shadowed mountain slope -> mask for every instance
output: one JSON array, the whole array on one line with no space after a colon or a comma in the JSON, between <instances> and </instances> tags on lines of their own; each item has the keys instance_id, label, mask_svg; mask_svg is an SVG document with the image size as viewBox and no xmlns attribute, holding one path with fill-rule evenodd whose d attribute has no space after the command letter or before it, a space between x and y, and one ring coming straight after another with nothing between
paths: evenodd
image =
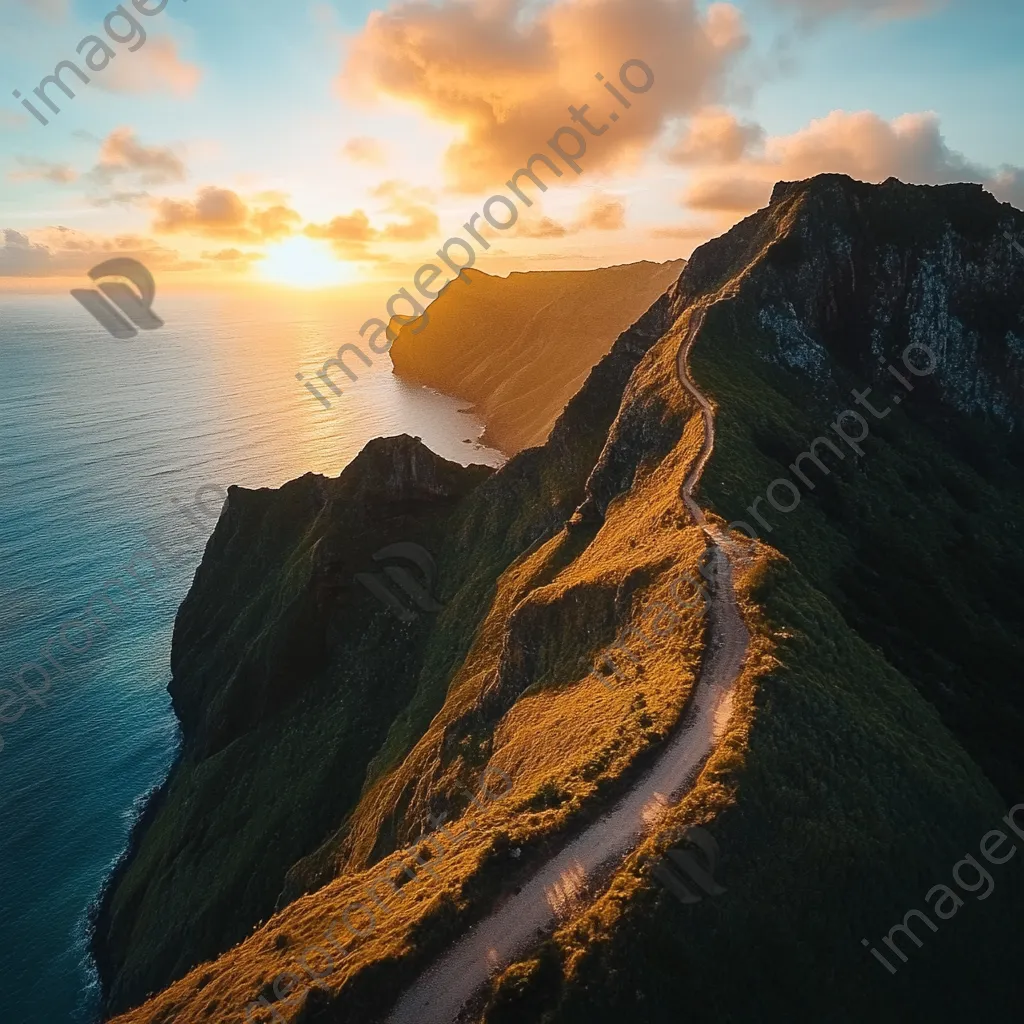
<instances>
[{"instance_id":1,"label":"shadowed mountain slope","mask_svg":"<svg viewBox=\"0 0 1024 1024\"><path fill-rule=\"evenodd\" d=\"M578 391L597 362L607 353L615 339L642 315L678 277L686 261L681 260L660 264L644 262L589 271L512 273L504 279L473 270L465 271L465 280L452 282L429 307L426 326L421 319L403 327L390 351L396 374L474 403L486 422L484 441L510 454L543 443L568 400Z\"/></svg>"},{"instance_id":2,"label":"shadowed mountain slope","mask_svg":"<svg viewBox=\"0 0 1024 1024\"><path fill-rule=\"evenodd\" d=\"M442 611L411 626L370 605L361 624L378 646L362 649L351 688L341 667L309 709L329 734L341 707L361 707L371 734L351 761L361 789L281 878L280 909L265 923L239 913L234 925L253 934L189 971L146 959L168 930L190 934L170 903L111 890L122 946L97 933L111 1009L120 1010L178 977L167 989L117 1020L137 1024L240 1020L344 1024L383 1020L399 995L446 948L629 789L680 727L706 656L707 625L688 583L705 548L678 495L704 440L700 409L678 381L677 353L691 339L690 377L715 406L716 444L697 497L715 523L752 518L747 510L852 403L851 387L891 399L902 351L912 342L932 345L938 364L888 415L873 420L859 450L831 429L842 455L805 467L814 486L787 514L761 500L763 544L735 531L730 561L750 644L725 736L687 793L594 891L564 897L561 926L497 975L465 1019L489 1022L675 1021L688 1007L700 1020L949 1021L1015 1011L1024 889L1019 856L992 871L996 890L982 902L963 885L959 910L900 942L908 957L894 977L868 953L911 908L933 913L925 897L994 828L1024 842L1000 817L1019 798L1021 689L1006 671L1020 651L1021 374L1024 369L1024 264L1003 237L1024 235L1024 216L973 186L864 185L839 175L777 186L771 205L695 252L676 284L614 344L567 406L544 446L522 452L501 469L446 491L444 514L410 506L401 520L383 519L373 544L415 539L436 553ZM681 906L650 877L654 861L693 824L704 824L722 847L716 875L727 892ZM139 840L170 886L187 882L176 862L189 834L158 805ZM188 600L206 588L237 617L250 592L233 582L237 561L217 546L231 500ZM234 676L209 645L188 667L177 649L175 674L211 708ZM184 730L227 752L225 721L245 739L264 719L218 712L211 723L183 708ZM211 784L241 793L257 769L247 763L207 763L181 782L184 806L207 772ZM474 810L465 791L489 767L512 780L503 798ZM287 787L320 769L271 751L258 767ZM393 683L388 645L416 643L408 674ZM210 899L241 870L232 861L206 865ZM314 547L335 518L328 510L296 530ZM370 890L382 896L369 929L351 912ZM278 626L246 630L257 649L276 649ZM603 656L616 639L626 652L609 684ZM451 832L429 845L423 835L442 812ZM289 573L271 562L264 587L287 587ZM345 568L365 564L368 545L354 541ZM289 485L266 499L285 518ZM298 662L291 689L304 693L309 672ZM135 856L136 892L154 881ZM369 693L390 694L384 710L366 702ZM383 454L410 441L374 442Z\"/></svg>"}]
</instances>

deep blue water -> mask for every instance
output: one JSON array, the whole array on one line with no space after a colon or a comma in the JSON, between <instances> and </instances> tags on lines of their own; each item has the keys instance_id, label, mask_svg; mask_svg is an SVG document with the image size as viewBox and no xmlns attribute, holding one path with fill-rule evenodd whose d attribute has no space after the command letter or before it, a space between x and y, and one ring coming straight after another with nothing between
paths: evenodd
<instances>
[{"instance_id":1,"label":"deep blue water","mask_svg":"<svg viewBox=\"0 0 1024 1024\"><path fill-rule=\"evenodd\" d=\"M479 424L442 396L396 381L384 356L328 412L294 381L299 368L308 376L375 311L366 299L182 294L158 297L155 307L167 326L125 342L110 338L69 295L0 295L0 688L0 738L0 972L6 984L0 1020L36 1024L89 1019L96 999L86 955L86 910L123 847L141 798L164 778L179 740L166 691L173 616L191 581L210 530L182 513L203 484L209 504L229 484L272 487L310 470L336 476L370 438L404 432L418 435L439 454L458 461L497 463L499 457L464 442L479 435ZM155 568L136 560L137 580L125 572L135 553L147 546L145 531L178 557ZM50 691L33 670L23 677L43 706L11 689L21 666L31 661L50 673ZM61 626L81 617L91 600L100 617L89 628ZM109 580L123 584L107 593L121 610L101 601ZM44 660L47 641L56 664Z\"/></svg>"}]
</instances>

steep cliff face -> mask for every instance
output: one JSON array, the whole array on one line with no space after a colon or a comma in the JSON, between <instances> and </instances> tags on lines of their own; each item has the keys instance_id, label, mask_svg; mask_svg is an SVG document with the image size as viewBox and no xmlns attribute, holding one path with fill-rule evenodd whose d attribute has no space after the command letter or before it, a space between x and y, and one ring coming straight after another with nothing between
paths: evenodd
<instances>
[{"instance_id":1,"label":"steep cliff face","mask_svg":"<svg viewBox=\"0 0 1024 1024\"><path fill-rule=\"evenodd\" d=\"M697 602L679 608L668 631L650 613L688 590L705 545L678 496L703 443L703 417L677 377L680 345L691 339L690 376L715 405L716 443L698 495L716 524L744 519L763 542L735 538L734 577L751 642L726 735L687 795L600 889L568 907L562 927L495 978L473 1021L617 1021L628 1015L667 1024L692 1006L704 1017L741 1020L946 1020L1013 1011L1024 885L1004 867L996 898L942 925L895 980L862 948L861 937L883 935L995 827L1021 775L1022 690L1010 673L1024 636L1020 355L1024 326L1024 264L1002 234L1024 235L1024 216L972 187L871 186L830 175L777 187L770 206L696 252L678 280L610 349L563 411L545 444L452 489L379 524L374 545L414 538L437 554L443 608L406 637L401 623L374 609L359 621L374 641L332 674L283 744L268 748L265 715L220 708L250 645L263 668L294 658L277 622L241 615L260 579L277 594L292 594L294 561L283 556L234 585L230 560L264 560L259 532L222 547L231 502L199 575L222 558L231 648L190 665L176 652L175 673L192 680L175 698L207 758L189 774L176 772L178 813L158 807L108 905L116 911L98 939L115 1008L181 978L120 1021L380 1021L398 994L442 950L622 792L681 725L703 660L707 627ZM289 805L292 828L313 814L318 826L275 858L279 910L264 924L252 906L217 905L221 952L155 962L152 950L194 939L171 905L173 881L208 871L249 886L254 869L228 845L183 859L193 835L215 826L251 830L251 844L276 836L247 804L227 808L211 795L267 785L311 787L328 749L358 782L324 812L311 800ZM667 898L649 872L666 847L699 822L717 837L724 894L688 907ZM336 531L337 505L288 523L297 482L264 499L274 535L294 529L311 551L327 536L352 569L370 548ZM512 787L502 800L471 810L467 793L485 769L505 773ZM358 739L339 711L371 691L387 705L362 717ZM938 353L934 371L913 378L901 355L921 343ZM231 722L263 741L232 761ZM825 433L835 442L818 465L796 460ZM867 435L834 429L847 408L863 414ZM891 410L877 419L850 395L867 389ZM421 840L441 814L452 831L437 849ZM382 650L411 643L397 680ZM610 644L624 652L613 684L603 674ZM271 671L257 688L264 710L277 698ZM215 608L191 597L196 631ZM372 927L351 916L376 893ZM339 621L332 634L346 651L354 631ZM372 446L387 468L396 439ZM319 679L299 660L296 687ZM788 475L802 495L772 485ZM304 729L323 738L311 754ZM910 392L888 368L905 368Z\"/></svg>"},{"instance_id":2,"label":"steep cliff face","mask_svg":"<svg viewBox=\"0 0 1024 1024\"><path fill-rule=\"evenodd\" d=\"M485 440L509 454L545 442L559 414L618 336L643 315L678 277L686 261L659 264L644 262L589 271L514 273L503 279L474 270L466 271L465 280L453 282L429 307L427 319L402 327L390 352L396 374L471 401L486 420Z\"/></svg>"},{"instance_id":3,"label":"steep cliff face","mask_svg":"<svg viewBox=\"0 0 1024 1024\"><path fill-rule=\"evenodd\" d=\"M409 436L371 442L337 480L309 474L274 491L233 488L174 626L170 691L184 737L182 757L148 812L129 862L116 876L97 922L95 943L111 1007L127 1006L243 938L256 922L271 915L283 887L285 872L333 831L358 799L365 772L394 719L414 693L431 616L400 622L355 579L358 573L380 572L371 555L394 540L433 549L454 506L492 472L484 467L464 468L441 459Z\"/></svg>"}]
</instances>

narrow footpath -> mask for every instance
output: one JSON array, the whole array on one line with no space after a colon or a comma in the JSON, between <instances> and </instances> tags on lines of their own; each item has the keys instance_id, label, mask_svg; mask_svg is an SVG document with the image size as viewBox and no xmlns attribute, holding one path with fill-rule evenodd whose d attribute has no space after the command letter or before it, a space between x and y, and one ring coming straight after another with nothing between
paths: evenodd
<instances>
[{"instance_id":1,"label":"narrow footpath","mask_svg":"<svg viewBox=\"0 0 1024 1024\"><path fill-rule=\"evenodd\" d=\"M722 738L731 716L733 691L746 655L749 637L738 610L724 535L708 522L692 495L714 447L714 409L689 378L687 358L699 321L680 347L676 363L680 382L701 406L705 436L700 456L681 489L681 498L708 540L713 587L709 627L709 649L690 704L675 733L656 763L618 803L538 870L519 892L450 947L401 997L387 1019L390 1024L456 1024L461 1011L495 973L526 954L542 935L587 897L592 881L620 863L694 783L703 765Z\"/></svg>"}]
</instances>

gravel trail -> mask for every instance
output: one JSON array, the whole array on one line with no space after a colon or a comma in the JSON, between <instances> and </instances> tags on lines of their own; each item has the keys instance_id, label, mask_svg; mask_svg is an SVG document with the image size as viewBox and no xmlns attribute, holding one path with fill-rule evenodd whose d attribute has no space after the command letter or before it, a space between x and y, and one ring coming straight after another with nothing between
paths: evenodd
<instances>
[{"instance_id":1,"label":"gravel trail","mask_svg":"<svg viewBox=\"0 0 1024 1024\"><path fill-rule=\"evenodd\" d=\"M749 637L739 614L723 534L708 523L692 495L714 446L714 416L712 406L689 379L686 360L698 323L681 346L677 359L680 382L701 406L706 438L698 461L681 488L681 498L709 540L712 591L709 649L688 709L657 762L617 804L538 870L522 889L460 938L402 995L388 1017L389 1024L456 1024L461 1011L493 974L524 955L542 934L587 899L590 883L629 854L653 826L695 781L701 768L722 737L731 716L733 689L745 658Z\"/></svg>"}]
</instances>

